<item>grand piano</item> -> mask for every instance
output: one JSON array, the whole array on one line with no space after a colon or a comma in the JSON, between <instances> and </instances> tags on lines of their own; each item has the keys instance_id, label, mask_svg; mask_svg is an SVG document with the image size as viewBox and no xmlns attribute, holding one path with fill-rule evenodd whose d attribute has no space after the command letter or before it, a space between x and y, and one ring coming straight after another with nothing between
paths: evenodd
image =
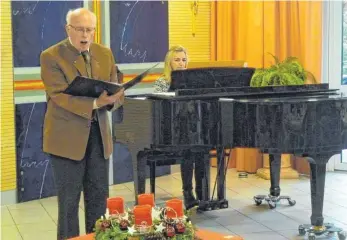
<instances>
[{"instance_id":1,"label":"grand piano","mask_svg":"<svg viewBox=\"0 0 347 240\"><path fill-rule=\"evenodd\" d=\"M303 235L307 232L310 239L315 239L316 235L338 231L340 239L345 239L346 235L342 230L324 222L323 213L325 175L326 164L332 155L340 153L347 148L347 98L339 94L337 90L331 90L327 84L292 86L277 86L257 88L249 87L250 78L255 70L251 68L210 68L206 69L190 69L183 71L176 71L172 72L171 94L150 94L143 96L135 96L127 98L124 105L123 122L115 125L115 133L117 140L127 144L132 155L135 187L136 194L145 192L145 178L144 169L149 158L156 157L162 161L182 158L180 152L185 149L189 149L204 153L205 170L203 205L221 208L229 206L225 196L225 177L224 148L244 147L259 148L262 152L270 154L270 166L271 180L270 197L280 198L280 154L289 153L306 157L310 164L311 172L311 199L312 209L311 224L299 226L299 233ZM218 157L216 186L217 184L217 200L210 196L209 175L209 153L212 148L217 149Z\"/></svg>"}]
</instances>

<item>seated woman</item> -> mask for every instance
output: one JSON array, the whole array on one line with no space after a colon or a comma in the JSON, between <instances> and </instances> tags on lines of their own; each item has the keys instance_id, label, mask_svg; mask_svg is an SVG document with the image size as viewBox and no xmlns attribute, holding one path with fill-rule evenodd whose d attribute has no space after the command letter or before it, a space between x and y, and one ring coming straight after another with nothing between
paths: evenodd
<instances>
[{"instance_id":1,"label":"seated woman","mask_svg":"<svg viewBox=\"0 0 347 240\"><path fill-rule=\"evenodd\" d=\"M183 153L184 158L181 164L181 174L182 180L184 201L186 209L189 209L199 204L198 200L202 200L202 182L204 174L203 169L203 154L197 152L193 152L188 150ZM154 92L166 92L169 90L171 79L171 72L174 70L183 70L187 68L188 58L186 50L181 46L172 46L166 55L163 75L156 80L154 87ZM194 164L195 162L195 189L197 200L194 196L192 191L193 189L192 181Z\"/></svg>"}]
</instances>

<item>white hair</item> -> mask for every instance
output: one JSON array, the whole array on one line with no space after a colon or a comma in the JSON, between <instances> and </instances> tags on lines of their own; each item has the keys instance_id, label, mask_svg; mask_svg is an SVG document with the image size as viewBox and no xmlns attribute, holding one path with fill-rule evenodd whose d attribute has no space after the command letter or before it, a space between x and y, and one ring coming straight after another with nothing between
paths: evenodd
<instances>
[{"instance_id":1,"label":"white hair","mask_svg":"<svg viewBox=\"0 0 347 240\"><path fill-rule=\"evenodd\" d=\"M73 14L80 14L82 12L88 12L93 18L95 24L96 24L97 18L95 14L96 13L94 13L88 9L86 8L75 8L77 9L73 9L69 10L66 16L66 21L67 25L69 25L71 21L71 18Z\"/></svg>"}]
</instances>

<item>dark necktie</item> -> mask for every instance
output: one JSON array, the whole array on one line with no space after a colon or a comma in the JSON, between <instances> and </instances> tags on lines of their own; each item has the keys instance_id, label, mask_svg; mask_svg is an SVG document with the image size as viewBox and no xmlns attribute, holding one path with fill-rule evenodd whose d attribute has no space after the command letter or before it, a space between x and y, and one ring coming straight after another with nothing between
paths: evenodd
<instances>
[{"instance_id":1,"label":"dark necktie","mask_svg":"<svg viewBox=\"0 0 347 240\"><path fill-rule=\"evenodd\" d=\"M89 51L85 51L81 53L84 59L86 66L87 73L89 78L90 78L92 77L91 73L91 69L90 56Z\"/></svg>"},{"instance_id":2,"label":"dark necktie","mask_svg":"<svg viewBox=\"0 0 347 240\"><path fill-rule=\"evenodd\" d=\"M93 77L92 76L91 73L91 69L90 56L89 51L85 51L80 53L82 54L82 55L84 59L86 66L87 73L89 78ZM95 110L93 110L92 115L92 119L93 121L97 121L97 115Z\"/></svg>"}]
</instances>

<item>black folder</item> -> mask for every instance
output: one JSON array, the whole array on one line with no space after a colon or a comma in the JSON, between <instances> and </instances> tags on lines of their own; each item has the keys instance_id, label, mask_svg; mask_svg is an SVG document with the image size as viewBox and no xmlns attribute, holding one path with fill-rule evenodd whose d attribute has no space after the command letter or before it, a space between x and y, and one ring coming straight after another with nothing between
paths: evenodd
<instances>
[{"instance_id":1,"label":"black folder","mask_svg":"<svg viewBox=\"0 0 347 240\"><path fill-rule=\"evenodd\" d=\"M144 72L137 76L131 80L123 84L120 84L97 80L81 76L77 76L63 93L75 96L81 96L88 97L97 98L101 95L104 90L110 95L115 94L123 88L125 90L130 88L141 82L146 75L156 66L160 63L158 63Z\"/></svg>"}]
</instances>

